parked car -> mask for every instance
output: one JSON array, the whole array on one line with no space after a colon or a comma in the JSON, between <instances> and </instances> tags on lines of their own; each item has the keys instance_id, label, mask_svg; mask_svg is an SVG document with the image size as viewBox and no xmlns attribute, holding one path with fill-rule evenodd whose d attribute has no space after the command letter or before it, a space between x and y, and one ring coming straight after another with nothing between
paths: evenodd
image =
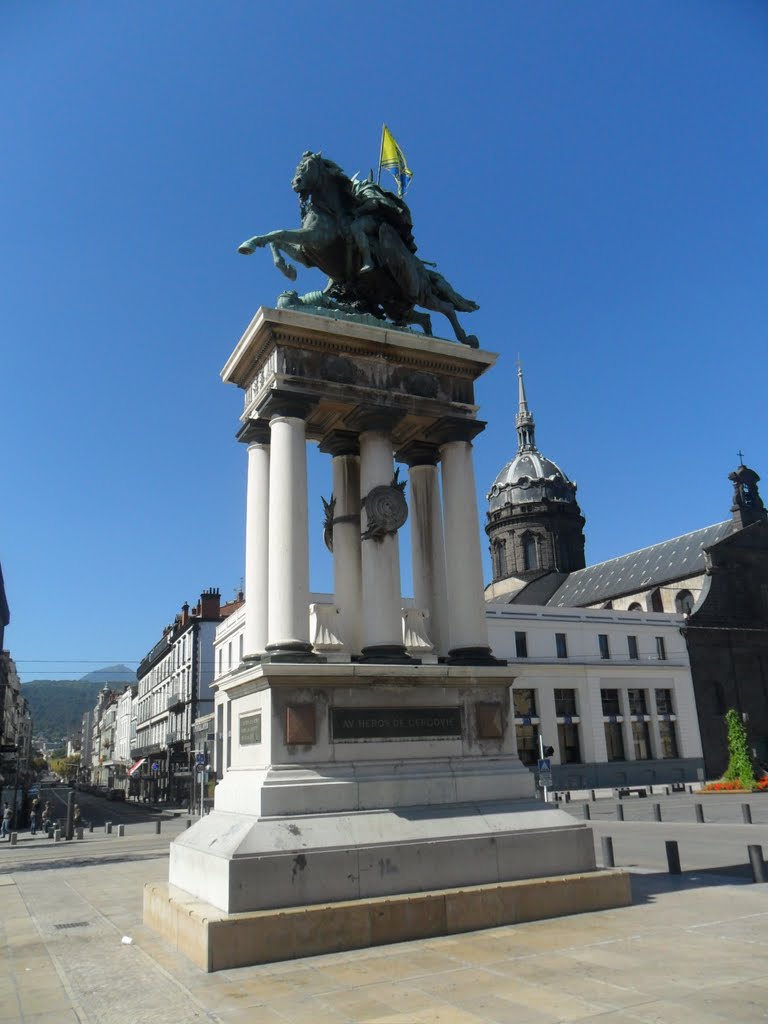
<instances>
[{"instance_id":1,"label":"parked car","mask_svg":"<svg viewBox=\"0 0 768 1024\"><path fill-rule=\"evenodd\" d=\"M125 790L117 788L108 789L107 796L108 799L114 801L125 801L126 797Z\"/></svg>"},{"instance_id":2,"label":"parked car","mask_svg":"<svg viewBox=\"0 0 768 1024\"><path fill-rule=\"evenodd\" d=\"M94 791L95 795L102 797L106 797L109 792L109 788L105 785L97 785Z\"/></svg>"}]
</instances>

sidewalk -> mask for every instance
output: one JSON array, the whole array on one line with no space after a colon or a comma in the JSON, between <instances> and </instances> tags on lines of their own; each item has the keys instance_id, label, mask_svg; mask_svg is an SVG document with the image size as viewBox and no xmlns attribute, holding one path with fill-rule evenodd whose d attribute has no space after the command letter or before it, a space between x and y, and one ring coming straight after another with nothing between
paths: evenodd
<instances>
[{"instance_id":1,"label":"sidewalk","mask_svg":"<svg viewBox=\"0 0 768 1024\"><path fill-rule=\"evenodd\" d=\"M710 876L685 876L677 882L662 874L633 875L636 901L633 907L486 931L206 975L163 945L141 922L142 884L167 878L167 837L138 836L134 839L46 845L49 856L38 867L29 860L30 849L0 848L0 1021L33 1024L183 1024L194 1022L281 1024L490 1024L555 1024L566 1021L673 1024L692 1019L701 1024L768 1021L768 960L764 953L768 927L768 888Z\"/></svg>"}]
</instances>

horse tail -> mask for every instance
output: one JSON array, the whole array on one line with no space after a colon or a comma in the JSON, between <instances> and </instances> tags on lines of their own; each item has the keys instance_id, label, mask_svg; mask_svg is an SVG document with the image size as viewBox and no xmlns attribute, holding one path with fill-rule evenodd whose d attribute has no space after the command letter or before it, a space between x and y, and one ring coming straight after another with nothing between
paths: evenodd
<instances>
[{"instance_id":1,"label":"horse tail","mask_svg":"<svg viewBox=\"0 0 768 1024\"><path fill-rule=\"evenodd\" d=\"M472 312L479 309L479 305L472 300L466 298L459 294L441 274L434 270L427 270L427 274L430 280L434 294L443 300L449 302L457 312Z\"/></svg>"}]
</instances>

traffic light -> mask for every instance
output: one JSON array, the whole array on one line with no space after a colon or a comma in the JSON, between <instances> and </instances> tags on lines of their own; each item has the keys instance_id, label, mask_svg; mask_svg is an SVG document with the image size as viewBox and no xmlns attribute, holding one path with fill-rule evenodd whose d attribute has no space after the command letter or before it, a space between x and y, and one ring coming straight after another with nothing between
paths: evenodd
<instances>
[{"instance_id":1,"label":"traffic light","mask_svg":"<svg viewBox=\"0 0 768 1024\"><path fill-rule=\"evenodd\" d=\"M550 746L543 746L543 757L548 758L554 755L554 747Z\"/></svg>"}]
</instances>

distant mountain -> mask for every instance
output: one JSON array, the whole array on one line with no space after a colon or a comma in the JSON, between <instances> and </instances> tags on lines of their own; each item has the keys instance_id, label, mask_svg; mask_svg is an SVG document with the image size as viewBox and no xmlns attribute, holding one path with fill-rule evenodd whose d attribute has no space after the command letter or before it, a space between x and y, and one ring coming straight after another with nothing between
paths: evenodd
<instances>
[{"instance_id":1,"label":"distant mountain","mask_svg":"<svg viewBox=\"0 0 768 1024\"><path fill-rule=\"evenodd\" d=\"M89 673L78 680L34 680L22 684L22 694L28 701L32 717L33 735L41 734L51 740L65 739L80 731L83 714L95 706L98 693L106 685L113 689L120 691L136 680L135 672L125 666L117 665Z\"/></svg>"},{"instance_id":2,"label":"distant mountain","mask_svg":"<svg viewBox=\"0 0 768 1024\"><path fill-rule=\"evenodd\" d=\"M117 688L121 688L128 684L136 683L136 675L135 671L124 665L113 665L86 674L78 681L83 682L100 682L101 686L108 685Z\"/></svg>"}]
</instances>

